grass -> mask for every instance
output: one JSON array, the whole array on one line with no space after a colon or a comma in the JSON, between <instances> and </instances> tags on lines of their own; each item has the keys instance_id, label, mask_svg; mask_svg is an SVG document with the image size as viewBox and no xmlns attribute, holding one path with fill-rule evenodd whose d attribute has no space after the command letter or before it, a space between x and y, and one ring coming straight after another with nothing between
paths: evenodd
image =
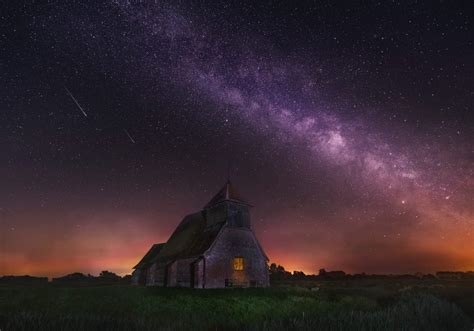
<instances>
[{"instance_id":1,"label":"grass","mask_svg":"<svg viewBox=\"0 0 474 331\"><path fill-rule=\"evenodd\" d=\"M398 286L391 284L329 283L320 284L320 291L312 291L306 286L287 286L265 289L204 290L135 287L129 286L76 287L40 286L0 286L0 330L7 330L217 330L285 330L289 329L312 330L473 330L473 323L468 314L473 298L462 294L473 290L470 285L441 292L442 288L416 288L406 289L406 284ZM462 309L455 304L460 299Z\"/></svg>"}]
</instances>

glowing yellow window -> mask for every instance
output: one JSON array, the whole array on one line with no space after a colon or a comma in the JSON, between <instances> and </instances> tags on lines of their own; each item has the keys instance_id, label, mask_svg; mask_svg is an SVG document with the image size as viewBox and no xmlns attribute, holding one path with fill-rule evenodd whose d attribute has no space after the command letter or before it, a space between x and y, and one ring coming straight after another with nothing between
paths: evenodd
<instances>
[{"instance_id":1,"label":"glowing yellow window","mask_svg":"<svg viewBox=\"0 0 474 331\"><path fill-rule=\"evenodd\" d=\"M242 257L235 257L233 260L233 266L234 270L239 271L245 270L244 269L244 258Z\"/></svg>"}]
</instances>

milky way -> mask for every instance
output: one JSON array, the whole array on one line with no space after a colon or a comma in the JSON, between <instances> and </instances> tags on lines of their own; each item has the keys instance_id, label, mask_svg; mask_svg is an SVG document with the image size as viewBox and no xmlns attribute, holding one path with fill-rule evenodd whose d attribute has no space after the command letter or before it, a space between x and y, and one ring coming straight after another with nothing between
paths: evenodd
<instances>
[{"instance_id":1,"label":"milky way","mask_svg":"<svg viewBox=\"0 0 474 331\"><path fill-rule=\"evenodd\" d=\"M64 5L47 8L27 8L10 17L10 22L24 27L25 42L10 40L14 47L9 53L12 66L7 72L10 90L3 92L9 135L7 175L19 167L19 175L9 181L2 218L4 254L2 266L12 273L16 268L53 274L69 270L61 264L65 257L60 248L68 244L68 254L78 255L76 267L95 271L107 262L123 274L151 243L164 240L182 215L202 206L225 179L226 164L231 161L236 184L255 206L252 223L270 258L291 268L314 272L321 267L342 269L352 272L395 272L432 271L445 268L473 269L474 246L472 242L473 210L472 120L468 118L473 96L471 19L463 9L453 8L442 16L425 17L425 6L373 6L354 9L331 6L284 6L139 3L116 1L95 6ZM31 247L20 247L14 243L17 236L31 240ZM54 249L53 257L45 258L37 250ZM119 243L128 241L133 250L124 252ZM31 74L35 78L23 88L20 83ZM30 48L39 53L34 59L25 55ZM63 94L64 84L76 92ZM44 262L51 270L36 267ZM114 225L116 231L108 234L108 227ZM56 205L64 200L67 208ZM46 241L51 232L53 244ZM30 19L23 23L22 14Z\"/></svg>"}]
</instances>

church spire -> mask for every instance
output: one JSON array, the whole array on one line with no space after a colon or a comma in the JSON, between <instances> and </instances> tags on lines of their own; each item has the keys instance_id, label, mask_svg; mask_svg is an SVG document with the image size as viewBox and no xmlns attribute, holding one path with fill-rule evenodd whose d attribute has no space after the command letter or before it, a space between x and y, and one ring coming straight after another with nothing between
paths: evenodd
<instances>
[{"instance_id":1,"label":"church spire","mask_svg":"<svg viewBox=\"0 0 474 331\"><path fill-rule=\"evenodd\" d=\"M228 178L225 184L217 194L206 204L205 208L208 208L214 205L224 201L231 201L243 204L249 205L246 201L242 199L238 193L236 191L229 178Z\"/></svg>"}]
</instances>

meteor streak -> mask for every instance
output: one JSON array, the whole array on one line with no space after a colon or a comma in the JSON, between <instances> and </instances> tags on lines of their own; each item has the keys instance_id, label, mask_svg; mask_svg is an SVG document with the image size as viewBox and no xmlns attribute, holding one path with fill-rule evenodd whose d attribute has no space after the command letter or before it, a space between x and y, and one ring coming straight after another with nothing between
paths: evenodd
<instances>
[{"instance_id":1,"label":"meteor streak","mask_svg":"<svg viewBox=\"0 0 474 331\"><path fill-rule=\"evenodd\" d=\"M135 141L126 129L123 129L123 130L130 140L131 142L135 144Z\"/></svg>"},{"instance_id":2,"label":"meteor streak","mask_svg":"<svg viewBox=\"0 0 474 331\"><path fill-rule=\"evenodd\" d=\"M69 90L66 86L65 89L68 94L74 102L85 117L87 118L88 115L87 114L81 106L77 100Z\"/></svg>"}]
</instances>

